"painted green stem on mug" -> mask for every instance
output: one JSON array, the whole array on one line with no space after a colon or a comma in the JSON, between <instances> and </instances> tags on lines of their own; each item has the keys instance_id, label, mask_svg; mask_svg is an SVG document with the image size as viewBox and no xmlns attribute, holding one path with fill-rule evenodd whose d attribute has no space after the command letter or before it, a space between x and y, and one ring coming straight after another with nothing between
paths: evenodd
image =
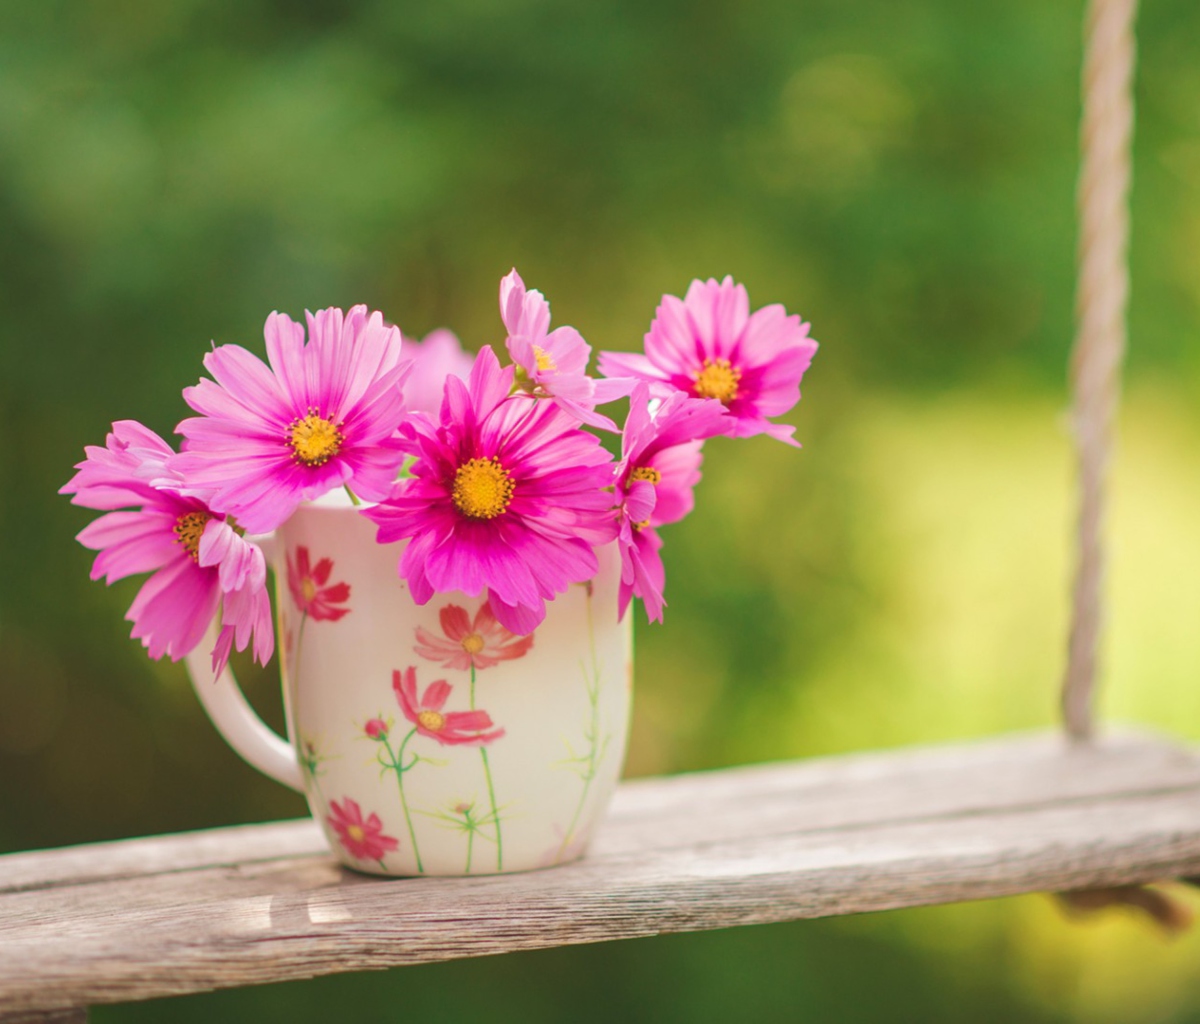
<instances>
[{"instance_id":1,"label":"painted green stem on mug","mask_svg":"<svg viewBox=\"0 0 1200 1024\"><path fill-rule=\"evenodd\" d=\"M424 872L423 865L420 854L413 823L406 797L403 780L403 773L416 764L417 758L406 768L402 763L405 750L408 743L417 732L415 727L406 735L397 752L393 753L390 743L385 735L382 739L387 751L397 778L399 794L419 874Z\"/></svg>"},{"instance_id":2,"label":"painted green stem on mug","mask_svg":"<svg viewBox=\"0 0 1200 1024\"><path fill-rule=\"evenodd\" d=\"M497 871L503 871L503 854L501 822L496 801L492 776L486 747L480 746L480 753L488 790L492 819L494 824L497 850ZM476 667L472 658L470 670L470 710L476 710Z\"/></svg>"},{"instance_id":3,"label":"painted green stem on mug","mask_svg":"<svg viewBox=\"0 0 1200 1024\"><path fill-rule=\"evenodd\" d=\"M583 782L582 791L556 857L556 863L561 860L573 838L588 797L591 784L596 774L599 760L604 756L599 737L600 715L599 700L601 685L601 675L597 657L594 628L592 600L593 587L590 581L586 586L586 604L589 641L592 664L590 679L585 668L583 672L587 687L590 709L589 721L585 731L585 738L590 743L587 757L579 759L583 765L580 775Z\"/></svg>"}]
</instances>

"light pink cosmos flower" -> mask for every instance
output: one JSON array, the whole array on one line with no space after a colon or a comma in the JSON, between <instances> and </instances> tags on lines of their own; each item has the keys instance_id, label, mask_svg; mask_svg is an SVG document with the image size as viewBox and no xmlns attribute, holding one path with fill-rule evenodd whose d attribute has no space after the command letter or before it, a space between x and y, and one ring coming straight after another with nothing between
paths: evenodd
<instances>
[{"instance_id":1,"label":"light pink cosmos flower","mask_svg":"<svg viewBox=\"0 0 1200 1024\"><path fill-rule=\"evenodd\" d=\"M617 469L618 543L622 561L622 574L619 592L619 615L623 617L633 595L642 598L650 621L662 621L665 573L659 552L663 543L655 528L683 519L694 507L693 489L700 479L701 449L703 440L727 432L731 423L719 401L691 398L679 391L652 403L648 385L639 382L633 393L623 436L621 462Z\"/></svg>"},{"instance_id":2,"label":"light pink cosmos flower","mask_svg":"<svg viewBox=\"0 0 1200 1024\"><path fill-rule=\"evenodd\" d=\"M336 833L343 847L356 859L363 860L381 861L385 854L398 849L399 841L395 838L384 834L382 821L375 812L364 819L361 806L347 795L340 804L335 800L330 801L330 813L325 820Z\"/></svg>"},{"instance_id":3,"label":"light pink cosmos flower","mask_svg":"<svg viewBox=\"0 0 1200 1024\"><path fill-rule=\"evenodd\" d=\"M402 713L415 727L418 734L431 738L443 745L485 746L505 735L504 728L492 729L494 723L487 712L480 710L444 712L443 709L453 689L445 680L434 681L418 698L415 667L409 667L402 673L397 670L393 672L393 690Z\"/></svg>"},{"instance_id":4,"label":"light pink cosmos flower","mask_svg":"<svg viewBox=\"0 0 1200 1024\"><path fill-rule=\"evenodd\" d=\"M592 348L574 328L566 326L550 331L550 307L540 291L527 289L515 268L500 283L500 305L501 317L508 332L505 346L519 370L519 380L528 391L538 397L552 398L581 422L615 432L617 428L611 419L594 411L596 406L629 394L633 382L622 379L596 380L586 374Z\"/></svg>"},{"instance_id":5,"label":"light pink cosmos flower","mask_svg":"<svg viewBox=\"0 0 1200 1024\"><path fill-rule=\"evenodd\" d=\"M445 329L438 329L427 335L419 342L405 338L400 363L412 366L403 388L406 410L423 412L436 417L440 408L444 392L446 377L453 376L464 380L469 376L474 358L463 349L456 335Z\"/></svg>"},{"instance_id":6,"label":"light pink cosmos flower","mask_svg":"<svg viewBox=\"0 0 1200 1024\"><path fill-rule=\"evenodd\" d=\"M513 367L502 368L490 347L485 347L476 359L468 384L449 377L438 424L416 413L402 426L403 449L416 457L412 479L401 481L386 500L363 513L378 524L381 544L409 538L398 567L418 604L426 604L435 592L460 591L475 597L485 590L498 622L515 635L529 634L544 620L545 603L573 583L593 579L599 567L592 545L613 539L616 526L611 514L612 457L560 407L519 393L510 397L514 376Z\"/></svg>"},{"instance_id":7,"label":"light pink cosmos flower","mask_svg":"<svg viewBox=\"0 0 1200 1024\"><path fill-rule=\"evenodd\" d=\"M141 640L153 659L165 654L177 661L198 646L220 606L222 628L212 655L215 673L223 667L234 644L242 651L253 639L255 659L264 664L270 659L274 645L264 557L258 546L244 539L204 501L181 493L183 483L167 466L173 450L156 434L133 420L116 422L104 448L89 446L75 476L59 492L72 495L73 504L107 512L77 535L81 544L98 552L90 576L112 582L136 573L153 572L141 589L125 617L134 623L132 636Z\"/></svg>"},{"instance_id":8,"label":"light pink cosmos flower","mask_svg":"<svg viewBox=\"0 0 1200 1024\"><path fill-rule=\"evenodd\" d=\"M387 495L403 457L391 438L403 416L401 332L360 304L345 315L336 307L307 315L308 343L303 326L276 312L266 319L265 336L269 366L239 345L220 345L205 357L204 364L213 377L183 391L184 399L201 416L184 420L176 429L188 439L184 451L172 460L172 467L188 480L190 493L210 493L213 507L232 514L251 533L267 532L282 523L303 499L313 499L344 484L371 501Z\"/></svg>"},{"instance_id":9,"label":"light pink cosmos flower","mask_svg":"<svg viewBox=\"0 0 1200 1024\"><path fill-rule=\"evenodd\" d=\"M665 395L675 390L697 397L720 400L735 421L730 433L737 438L765 434L799 447L792 437L795 428L769 422L769 418L785 414L800 400L799 384L818 346L808 335L809 326L777 304L764 307L751 314L746 289L727 276L724 280L692 281L684 299L665 294L645 340L645 355L611 352L600 353L599 368L603 375L644 379L654 385L656 394Z\"/></svg>"},{"instance_id":10,"label":"light pink cosmos flower","mask_svg":"<svg viewBox=\"0 0 1200 1024\"><path fill-rule=\"evenodd\" d=\"M439 662L446 668L464 671L473 668L480 670L498 665L502 661L521 658L530 650L534 641L533 635L517 637L497 621L489 602L485 601L472 618L464 607L450 603L438 611L443 635L439 637L422 627L416 629L417 644L413 650L423 658Z\"/></svg>"}]
</instances>

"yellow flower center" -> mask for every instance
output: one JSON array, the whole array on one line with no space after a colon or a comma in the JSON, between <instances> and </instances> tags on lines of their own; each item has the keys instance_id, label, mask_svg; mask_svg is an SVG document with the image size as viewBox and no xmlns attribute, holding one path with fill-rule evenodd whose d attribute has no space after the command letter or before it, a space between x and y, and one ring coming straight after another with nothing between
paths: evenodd
<instances>
[{"instance_id":1,"label":"yellow flower center","mask_svg":"<svg viewBox=\"0 0 1200 1024\"><path fill-rule=\"evenodd\" d=\"M424 710L418 713L418 721L421 726L430 731L435 732L441 731L445 723L445 717L438 712L430 710Z\"/></svg>"},{"instance_id":2,"label":"yellow flower center","mask_svg":"<svg viewBox=\"0 0 1200 1024\"><path fill-rule=\"evenodd\" d=\"M497 457L487 458L472 458L458 467L452 489L452 500L457 509L468 518L489 520L505 512L511 502L514 486L509 473L500 463Z\"/></svg>"},{"instance_id":3,"label":"yellow flower center","mask_svg":"<svg viewBox=\"0 0 1200 1024\"><path fill-rule=\"evenodd\" d=\"M533 348L536 360L537 369L540 371L553 371L557 369L557 365L551 356L540 346L534 345Z\"/></svg>"},{"instance_id":4,"label":"yellow flower center","mask_svg":"<svg viewBox=\"0 0 1200 1024\"><path fill-rule=\"evenodd\" d=\"M640 531L648 527L650 523L650 519L646 519L641 521L635 522L632 524L635 530Z\"/></svg>"},{"instance_id":5,"label":"yellow flower center","mask_svg":"<svg viewBox=\"0 0 1200 1024\"><path fill-rule=\"evenodd\" d=\"M179 516L173 529L176 536L176 542L183 546L194 562L198 563L199 557L198 550L201 538L208 521L216 517L204 512L194 511Z\"/></svg>"},{"instance_id":6,"label":"yellow flower center","mask_svg":"<svg viewBox=\"0 0 1200 1024\"><path fill-rule=\"evenodd\" d=\"M630 481L648 481L655 485L661 482L662 476L661 472L652 467L646 466L634 467L629 476Z\"/></svg>"},{"instance_id":7,"label":"yellow flower center","mask_svg":"<svg viewBox=\"0 0 1200 1024\"><path fill-rule=\"evenodd\" d=\"M742 371L733 367L728 359L721 358L716 360L705 358L702 369L695 376L694 393L700 397L720 400L723 404L728 405L737 397Z\"/></svg>"},{"instance_id":8,"label":"yellow flower center","mask_svg":"<svg viewBox=\"0 0 1200 1024\"><path fill-rule=\"evenodd\" d=\"M484 638L479 633L472 633L465 636L461 642L462 648L469 654L473 655L481 652L485 646Z\"/></svg>"},{"instance_id":9,"label":"yellow flower center","mask_svg":"<svg viewBox=\"0 0 1200 1024\"><path fill-rule=\"evenodd\" d=\"M347 834L350 839L357 843L363 841L365 837L365 832L363 828L356 824L352 824L347 827Z\"/></svg>"},{"instance_id":10,"label":"yellow flower center","mask_svg":"<svg viewBox=\"0 0 1200 1024\"><path fill-rule=\"evenodd\" d=\"M312 602L316 595L318 590L316 583L311 577L306 576L302 578L301 586L301 590L306 604Z\"/></svg>"},{"instance_id":11,"label":"yellow flower center","mask_svg":"<svg viewBox=\"0 0 1200 1024\"><path fill-rule=\"evenodd\" d=\"M293 451L293 458L304 465L313 467L323 465L339 453L345 438L340 425L318 415L315 409L310 409L305 417L297 419L290 424L287 442Z\"/></svg>"}]
</instances>

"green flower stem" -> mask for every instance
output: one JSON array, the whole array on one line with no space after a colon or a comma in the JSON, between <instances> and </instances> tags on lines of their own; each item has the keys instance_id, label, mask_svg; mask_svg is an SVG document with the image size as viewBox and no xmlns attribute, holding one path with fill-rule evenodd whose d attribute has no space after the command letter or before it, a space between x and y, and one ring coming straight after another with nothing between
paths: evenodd
<instances>
[{"instance_id":1,"label":"green flower stem","mask_svg":"<svg viewBox=\"0 0 1200 1024\"><path fill-rule=\"evenodd\" d=\"M474 832L475 832L474 824L471 820L471 815L469 810L464 815L465 822L468 826L467 831L468 837L465 869L464 874L470 874L472 861Z\"/></svg>"},{"instance_id":2,"label":"green flower stem","mask_svg":"<svg viewBox=\"0 0 1200 1024\"><path fill-rule=\"evenodd\" d=\"M361 505L361 501L351 489L347 483L344 488L351 501L352 505L356 507Z\"/></svg>"},{"instance_id":3,"label":"green flower stem","mask_svg":"<svg viewBox=\"0 0 1200 1024\"><path fill-rule=\"evenodd\" d=\"M408 743L417 732L415 727L406 736L397 752L393 753L390 743L385 735L382 740L386 748L397 777L399 794L419 874L424 872L423 865L420 854L412 819L404 790L403 773L416 764L416 760L407 768L403 766L403 756Z\"/></svg>"},{"instance_id":4,"label":"green flower stem","mask_svg":"<svg viewBox=\"0 0 1200 1024\"><path fill-rule=\"evenodd\" d=\"M503 871L503 852L501 823L495 796L493 780L486 747L481 745L480 751L488 792L495 832L497 851L497 871ZM476 668L472 658L470 673L470 710L476 710Z\"/></svg>"}]
</instances>

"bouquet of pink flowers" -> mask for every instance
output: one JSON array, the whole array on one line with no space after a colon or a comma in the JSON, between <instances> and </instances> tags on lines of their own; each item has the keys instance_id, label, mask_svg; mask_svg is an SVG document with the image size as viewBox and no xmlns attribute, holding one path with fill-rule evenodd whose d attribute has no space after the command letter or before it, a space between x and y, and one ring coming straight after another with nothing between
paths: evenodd
<instances>
[{"instance_id":1,"label":"bouquet of pink flowers","mask_svg":"<svg viewBox=\"0 0 1200 1024\"><path fill-rule=\"evenodd\" d=\"M219 671L235 645L265 663L273 654L274 640L264 554L254 538L281 525L300 504L343 486L377 528L380 543L407 540L397 567L419 604L443 592L486 593L496 620L514 635L530 634L544 618L546 601L597 574L596 547L616 541L621 557L620 615L639 596L650 620L661 621L665 580L658 529L689 514L706 439L764 434L794 445L793 428L770 421L797 404L801 379L817 347L805 324L776 304L751 313L746 290L731 279L692 282L684 298L664 295L646 337L644 354L600 353L598 378L588 375L591 348L573 327L550 328L550 305L513 270L500 284L500 309L509 366L488 346L472 359L446 330L414 343L365 306L307 314L307 328L276 312L265 324L267 364L238 344L216 345L203 361L210 376L182 393L195 415L179 423L180 452L135 420L116 422L104 447L91 447L63 491L75 504L106 512L77 535L83 545L98 552L90 575L108 581L151 572L126 615L151 657L182 658L199 644L216 616L221 623L212 663ZM596 408L622 398L630 399L623 429ZM622 434L619 460L587 429Z\"/></svg>"}]
</instances>

